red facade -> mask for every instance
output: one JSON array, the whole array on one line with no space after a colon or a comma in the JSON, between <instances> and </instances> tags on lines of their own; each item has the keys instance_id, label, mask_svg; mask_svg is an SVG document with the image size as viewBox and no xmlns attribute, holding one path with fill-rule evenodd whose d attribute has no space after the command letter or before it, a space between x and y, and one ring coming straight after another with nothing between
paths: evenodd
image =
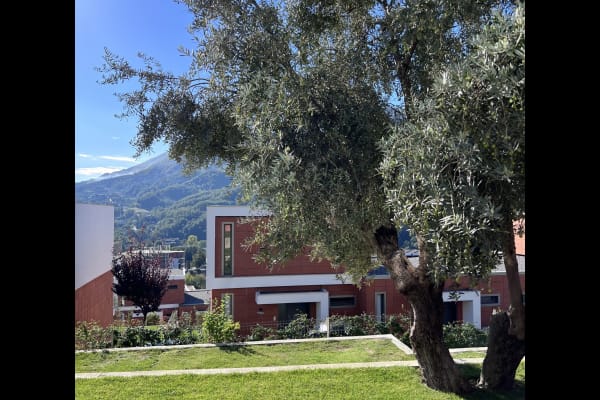
<instances>
[{"instance_id":1,"label":"red facade","mask_svg":"<svg viewBox=\"0 0 600 400\"><path fill-rule=\"evenodd\" d=\"M344 272L333 270L328 262L311 262L307 256L302 256L272 270L254 262L252 249L247 250L241 245L253 232L252 224L241 224L241 218L248 215L245 207L216 207L212 211L210 207L207 224L214 223L214 235L209 234L207 238L207 252L213 251L214 257L207 257L207 288L211 290L212 303L228 295L233 295L232 311L234 320L239 321L242 327L242 334L247 334L254 325L275 326L283 318L292 315L285 312L285 303L290 307L295 307L293 296L310 299L316 298L321 299L319 293L325 293L329 301L313 300L301 301L302 311L307 312L309 316L318 320L325 315L356 315L364 313L377 316L409 313L410 309L407 299L398 292L388 275L377 275L360 288L351 283L343 283L332 278L332 274ZM493 310L497 308L507 309L509 301L508 291L505 274L499 273L478 284L474 291L464 279L458 287L463 292L468 292L464 300L456 302L447 300L448 307L456 310L453 319L474 321L476 326L487 326ZM473 299L475 293L487 302L498 299L498 304L488 305ZM449 291L456 288L455 282L448 282L446 286ZM283 302L261 300L261 296L279 299ZM524 272L521 277L523 293L525 290ZM323 304L328 304L328 310L319 310ZM524 237L518 250L524 249ZM227 254L231 254L232 261L227 261ZM222 209L227 215L218 214Z\"/></svg>"},{"instance_id":2,"label":"red facade","mask_svg":"<svg viewBox=\"0 0 600 400\"><path fill-rule=\"evenodd\" d=\"M113 303L112 288L113 276L111 271L107 271L79 288L75 290L75 321L94 321L103 326L109 326L113 320Z\"/></svg>"}]
</instances>

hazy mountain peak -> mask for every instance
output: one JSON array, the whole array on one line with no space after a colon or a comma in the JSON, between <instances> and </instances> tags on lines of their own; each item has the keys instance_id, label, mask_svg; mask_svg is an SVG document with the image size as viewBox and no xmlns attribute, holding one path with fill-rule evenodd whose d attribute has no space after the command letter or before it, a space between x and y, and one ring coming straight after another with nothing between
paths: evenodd
<instances>
[{"instance_id":1,"label":"hazy mountain peak","mask_svg":"<svg viewBox=\"0 0 600 400\"><path fill-rule=\"evenodd\" d=\"M100 204L111 204L115 206L115 236L127 236L131 226L146 226L147 239L155 240L169 238L186 239L189 234L196 234L200 240L205 239L205 213L207 204L214 205L218 204L227 205L234 204L237 192L229 187L230 179L220 167L212 166L201 169L189 175L184 175L182 165L169 158L166 152L127 169L104 175L99 179L75 183L75 201Z\"/></svg>"}]
</instances>

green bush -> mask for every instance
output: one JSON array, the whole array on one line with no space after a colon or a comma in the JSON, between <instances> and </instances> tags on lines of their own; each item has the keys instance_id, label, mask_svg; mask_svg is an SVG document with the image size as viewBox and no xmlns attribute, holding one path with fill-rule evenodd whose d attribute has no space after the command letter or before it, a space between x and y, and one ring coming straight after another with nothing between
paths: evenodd
<instances>
[{"instance_id":1,"label":"green bush","mask_svg":"<svg viewBox=\"0 0 600 400\"><path fill-rule=\"evenodd\" d=\"M258 324L252 328L249 336L248 334L247 340L253 341L268 340L275 340L279 338L276 330L272 328L263 326Z\"/></svg>"},{"instance_id":2,"label":"green bush","mask_svg":"<svg viewBox=\"0 0 600 400\"><path fill-rule=\"evenodd\" d=\"M205 341L212 343L224 343L236 341L236 333L240 328L240 322L234 322L226 312L225 302L221 303L216 299L214 307L212 311L206 311L203 317L202 328L202 336Z\"/></svg>"},{"instance_id":3,"label":"green bush","mask_svg":"<svg viewBox=\"0 0 600 400\"><path fill-rule=\"evenodd\" d=\"M283 338L290 339L295 339L306 338L312 336L316 322L314 319L310 318L304 313L298 313L293 320L288 323L284 328L279 330L278 332Z\"/></svg>"},{"instance_id":4,"label":"green bush","mask_svg":"<svg viewBox=\"0 0 600 400\"><path fill-rule=\"evenodd\" d=\"M163 340L163 336L160 330L150 329L143 326L129 326L124 329L113 329L114 336L113 343L114 347L131 347L152 346L162 344Z\"/></svg>"},{"instance_id":5,"label":"green bush","mask_svg":"<svg viewBox=\"0 0 600 400\"><path fill-rule=\"evenodd\" d=\"M105 348L110 347L112 343L112 328L104 328L94 321L78 321L75 326L75 350L85 350Z\"/></svg>"},{"instance_id":6,"label":"green bush","mask_svg":"<svg viewBox=\"0 0 600 400\"><path fill-rule=\"evenodd\" d=\"M195 274L187 272L185 276L185 284L193 286L197 289L202 289L206 287L206 278L204 274Z\"/></svg>"},{"instance_id":7,"label":"green bush","mask_svg":"<svg viewBox=\"0 0 600 400\"><path fill-rule=\"evenodd\" d=\"M358 336L378 334L389 333L389 330L384 323L377 322L374 316L363 313L364 314L351 316L341 315L332 315L329 320L330 328L330 336Z\"/></svg>"},{"instance_id":8,"label":"green bush","mask_svg":"<svg viewBox=\"0 0 600 400\"><path fill-rule=\"evenodd\" d=\"M146 321L146 325L158 325L160 322L160 317L158 313L156 312L151 312L147 314Z\"/></svg>"},{"instance_id":9,"label":"green bush","mask_svg":"<svg viewBox=\"0 0 600 400\"><path fill-rule=\"evenodd\" d=\"M191 328L193 324L192 323L192 318L190 313L188 312L182 312L179 318L179 326L180 326L184 328Z\"/></svg>"},{"instance_id":10,"label":"green bush","mask_svg":"<svg viewBox=\"0 0 600 400\"><path fill-rule=\"evenodd\" d=\"M142 336L142 332L146 328L138 326L129 326L122 330L118 329L114 330L114 347L138 347L143 345Z\"/></svg>"},{"instance_id":11,"label":"green bush","mask_svg":"<svg viewBox=\"0 0 600 400\"><path fill-rule=\"evenodd\" d=\"M463 323L459 321L446 324L443 327L444 343L450 348L477 347L487 346L487 335L485 331L479 329L468 323Z\"/></svg>"}]
</instances>

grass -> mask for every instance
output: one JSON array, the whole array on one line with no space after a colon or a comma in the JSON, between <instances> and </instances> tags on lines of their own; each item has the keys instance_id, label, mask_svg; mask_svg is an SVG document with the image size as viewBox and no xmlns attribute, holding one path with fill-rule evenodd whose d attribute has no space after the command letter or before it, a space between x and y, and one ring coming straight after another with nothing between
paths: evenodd
<instances>
[{"instance_id":1,"label":"grass","mask_svg":"<svg viewBox=\"0 0 600 400\"><path fill-rule=\"evenodd\" d=\"M463 352L451 353L452 357L455 358L484 358L486 354L485 352L474 352L468 351L470 352Z\"/></svg>"},{"instance_id":2,"label":"grass","mask_svg":"<svg viewBox=\"0 0 600 400\"><path fill-rule=\"evenodd\" d=\"M415 355L407 355L395 346L387 339L360 339L356 340L280 344L270 345L253 345L236 347L167 349L151 349L127 351L76 353L75 372L113 372L181 369L203 369L220 368L225 365L229 368L336 363L413 360ZM485 352L462 352L453 354L453 358L485 358Z\"/></svg>"},{"instance_id":3,"label":"grass","mask_svg":"<svg viewBox=\"0 0 600 400\"><path fill-rule=\"evenodd\" d=\"M197 376L188 375L149 377L78 379L75 385L76 399L83 400L109 399L114 400L124 399L131 400L139 399L156 400L168 398L187 399L235 399L260 400L283 399L289 400L300 399L356 399L365 400L390 399L453 400L457 399L478 400L524 400L524 361L517 372L517 388L509 392L492 392L480 390L461 396L435 391L421 383L418 369L410 367L373 368L340 370L309 370L284 372ZM480 366L464 365L462 370L471 378L478 376Z\"/></svg>"},{"instance_id":4,"label":"grass","mask_svg":"<svg viewBox=\"0 0 600 400\"><path fill-rule=\"evenodd\" d=\"M198 369L272 366L341 363L409 360L415 357L411 355L407 355L387 339L360 339L356 340L307 342L301 343L201 348L199 347L167 350L155 349L128 351L81 353L75 353L75 372L110 372L185 369Z\"/></svg>"}]
</instances>

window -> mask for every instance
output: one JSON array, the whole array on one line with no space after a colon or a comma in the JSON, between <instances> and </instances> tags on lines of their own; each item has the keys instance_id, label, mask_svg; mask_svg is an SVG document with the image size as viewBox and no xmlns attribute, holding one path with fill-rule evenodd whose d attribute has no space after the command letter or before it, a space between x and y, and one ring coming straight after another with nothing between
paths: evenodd
<instances>
[{"instance_id":1,"label":"window","mask_svg":"<svg viewBox=\"0 0 600 400\"><path fill-rule=\"evenodd\" d=\"M329 300L329 304L330 308L352 307L356 306L355 305L355 297L353 296L338 296L334 297L330 297Z\"/></svg>"},{"instance_id":2,"label":"window","mask_svg":"<svg viewBox=\"0 0 600 400\"><path fill-rule=\"evenodd\" d=\"M499 295L482 295L481 298L481 305L484 306L495 306L500 305L500 300Z\"/></svg>"},{"instance_id":3,"label":"window","mask_svg":"<svg viewBox=\"0 0 600 400\"><path fill-rule=\"evenodd\" d=\"M522 302L524 306L525 304L525 293L523 293L522 296Z\"/></svg>"},{"instance_id":4,"label":"window","mask_svg":"<svg viewBox=\"0 0 600 400\"><path fill-rule=\"evenodd\" d=\"M376 293L375 296L375 304L376 320L379 322L384 322L385 320L386 308L386 304L385 293L381 292L383 293Z\"/></svg>"},{"instance_id":5,"label":"window","mask_svg":"<svg viewBox=\"0 0 600 400\"><path fill-rule=\"evenodd\" d=\"M171 290L172 289L177 289L178 287L178 285L176 284L172 285L168 285L167 289Z\"/></svg>"},{"instance_id":6,"label":"window","mask_svg":"<svg viewBox=\"0 0 600 400\"><path fill-rule=\"evenodd\" d=\"M229 293L225 293L221 295L221 304L223 304L224 308L226 314L232 318L233 318L233 303L234 299L233 298L233 294Z\"/></svg>"},{"instance_id":7,"label":"window","mask_svg":"<svg viewBox=\"0 0 600 400\"><path fill-rule=\"evenodd\" d=\"M233 276L233 223L223 223L222 252L223 256L222 261L222 276Z\"/></svg>"}]
</instances>

